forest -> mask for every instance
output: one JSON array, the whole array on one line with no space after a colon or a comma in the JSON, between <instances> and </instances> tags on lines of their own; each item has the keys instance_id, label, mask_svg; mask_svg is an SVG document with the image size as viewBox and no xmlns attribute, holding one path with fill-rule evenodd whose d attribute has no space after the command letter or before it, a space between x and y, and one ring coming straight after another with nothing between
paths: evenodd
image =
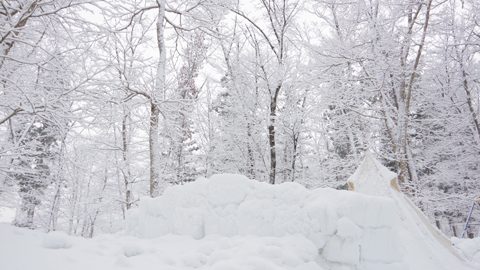
<instances>
[{"instance_id":1,"label":"forest","mask_svg":"<svg viewBox=\"0 0 480 270\"><path fill-rule=\"evenodd\" d=\"M437 227L450 236L460 236L470 206L480 193L480 2L475 0L111 0L0 0L0 210L15 209L14 226L58 231L89 238L99 233L120 231L129 209L134 208L143 197L158 197L169 186L180 185L219 173L234 173L274 185L286 182L296 182L308 188L327 187L346 190L346 182L367 152L371 152L391 170L397 173L400 187ZM471 215L480 221L480 210Z\"/></svg>"}]
</instances>

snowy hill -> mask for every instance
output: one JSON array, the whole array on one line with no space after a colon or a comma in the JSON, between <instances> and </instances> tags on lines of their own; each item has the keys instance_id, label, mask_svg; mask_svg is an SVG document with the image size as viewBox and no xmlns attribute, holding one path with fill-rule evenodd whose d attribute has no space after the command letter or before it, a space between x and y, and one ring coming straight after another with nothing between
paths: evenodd
<instances>
[{"instance_id":1,"label":"snowy hill","mask_svg":"<svg viewBox=\"0 0 480 270\"><path fill-rule=\"evenodd\" d=\"M387 197L366 195L354 192L329 189L308 190L294 182L274 186L250 180L242 176L229 174L215 176L184 185L169 188L163 196L153 199L143 199L139 207L131 212L127 219L127 229L123 234L98 236L91 240L68 236L58 232L46 234L5 225L0 225L0 258L2 270L27 269L214 269L222 270L235 269L270 269L325 270L348 269L371 270L408 269L412 270L471 269L463 259L454 256L438 257L435 253L442 255L449 251L420 249L426 246L425 238L416 240L415 228L405 228L402 211L395 200Z\"/></svg>"}]
</instances>

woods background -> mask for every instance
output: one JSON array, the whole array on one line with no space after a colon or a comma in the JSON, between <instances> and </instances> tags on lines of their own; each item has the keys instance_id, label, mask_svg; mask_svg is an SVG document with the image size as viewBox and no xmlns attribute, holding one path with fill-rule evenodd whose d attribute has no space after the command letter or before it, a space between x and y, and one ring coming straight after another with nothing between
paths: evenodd
<instances>
[{"instance_id":1,"label":"woods background","mask_svg":"<svg viewBox=\"0 0 480 270\"><path fill-rule=\"evenodd\" d=\"M392 170L398 173L402 189L448 235L458 235L470 205L480 194L480 16L480 2L473 0L317 0L240 0L117 0L1 0L0 5L0 207L18 208L14 223L19 226L36 227L90 237L99 232L119 231L126 212L143 196L158 196L168 184L180 184L220 172L240 173L256 180L274 184L292 181L311 187L341 188L359 163L365 151L372 151ZM480 209L473 217L480 218Z\"/></svg>"}]
</instances>

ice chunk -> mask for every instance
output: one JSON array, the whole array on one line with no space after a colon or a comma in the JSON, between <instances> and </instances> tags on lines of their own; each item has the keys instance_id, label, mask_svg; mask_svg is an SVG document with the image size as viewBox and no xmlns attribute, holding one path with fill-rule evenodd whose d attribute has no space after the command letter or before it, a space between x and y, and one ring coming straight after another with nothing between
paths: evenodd
<instances>
[{"instance_id":1,"label":"ice chunk","mask_svg":"<svg viewBox=\"0 0 480 270\"><path fill-rule=\"evenodd\" d=\"M337 236L332 236L326 244L325 248L323 250L322 254L328 261L333 262L348 264L355 265L359 263L360 257L360 247L358 241L355 241L343 239Z\"/></svg>"},{"instance_id":2,"label":"ice chunk","mask_svg":"<svg viewBox=\"0 0 480 270\"><path fill-rule=\"evenodd\" d=\"M362 235L362 231L359 227L346 217L341 217L337 222L337 232L336 234L342 238L347 239L357 239Z\"/></svg>"}]
</instances>

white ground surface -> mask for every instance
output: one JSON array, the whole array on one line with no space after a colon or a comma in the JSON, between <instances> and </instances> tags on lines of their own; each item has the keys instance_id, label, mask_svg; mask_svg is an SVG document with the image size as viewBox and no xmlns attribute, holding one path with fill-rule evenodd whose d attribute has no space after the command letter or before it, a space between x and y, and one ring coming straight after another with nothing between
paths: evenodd
<instances>
[{"instance_id":1,"label":"white ground surface","mask_svg":"<svg viewBox=\"0 0 480 270\"><path fill-rule=\"evenodd\" d=\"M0 206L0 223L8 223L12 221L14 219L15 215L15 209L7 207L4 207Z\"/></svg>"},{"instance_id":2,"label":"white ground surface","mask_svg":"<svg viewBox=\"0 0 480 270\"><path fill-rule=\"evenodd\" d=\"M139 239L134 237L114 235L104 235L91 240L68 236L61 233L52 233L46 234L17 228L4 224L0 224L0 270L49 270L62 269L77 270L138 269L145 270L154 269L158 270L203 269L222 270L267 269L288 269L309 270L320 269L314 261L317 255L315 247L305 237L295 236L288 236L280 238L244 236L225 237L212 235L200 240L196 240L188 236L171 235L150 239Z\"/></svg>"},{"instance_id":3,"label":"white ground surface","mask_svg":"<svg viewBox=\"0 0 480 270\"><path fill-rule=\"evenodd\" d=\"M310 270L454 270L480 269L469 260L478 255L457 252L443 236L439 235L428 225L423 216L402 194L387 192L373 196L355 192L326 189L308 190L297 184L289 183L274 186L253 181L237 175L219 175L182 186L170 187L163 196L155 199L144 198L139 207L129 213L126 230L122 234L97 236L93 239L84 239L70 236L57 232L47 234L13 227L5 224L0 224L0 270L109 269L154 269L271 270L283 269ZM355 175L363 175L372 178L379 163L369 162L377 166L361 166ZM459 241L457 247L479 248L477 243ZM364 185L360 190L372 190ZM377 177L378 182L385 177Z\"/></svg>"}]
</instances>

